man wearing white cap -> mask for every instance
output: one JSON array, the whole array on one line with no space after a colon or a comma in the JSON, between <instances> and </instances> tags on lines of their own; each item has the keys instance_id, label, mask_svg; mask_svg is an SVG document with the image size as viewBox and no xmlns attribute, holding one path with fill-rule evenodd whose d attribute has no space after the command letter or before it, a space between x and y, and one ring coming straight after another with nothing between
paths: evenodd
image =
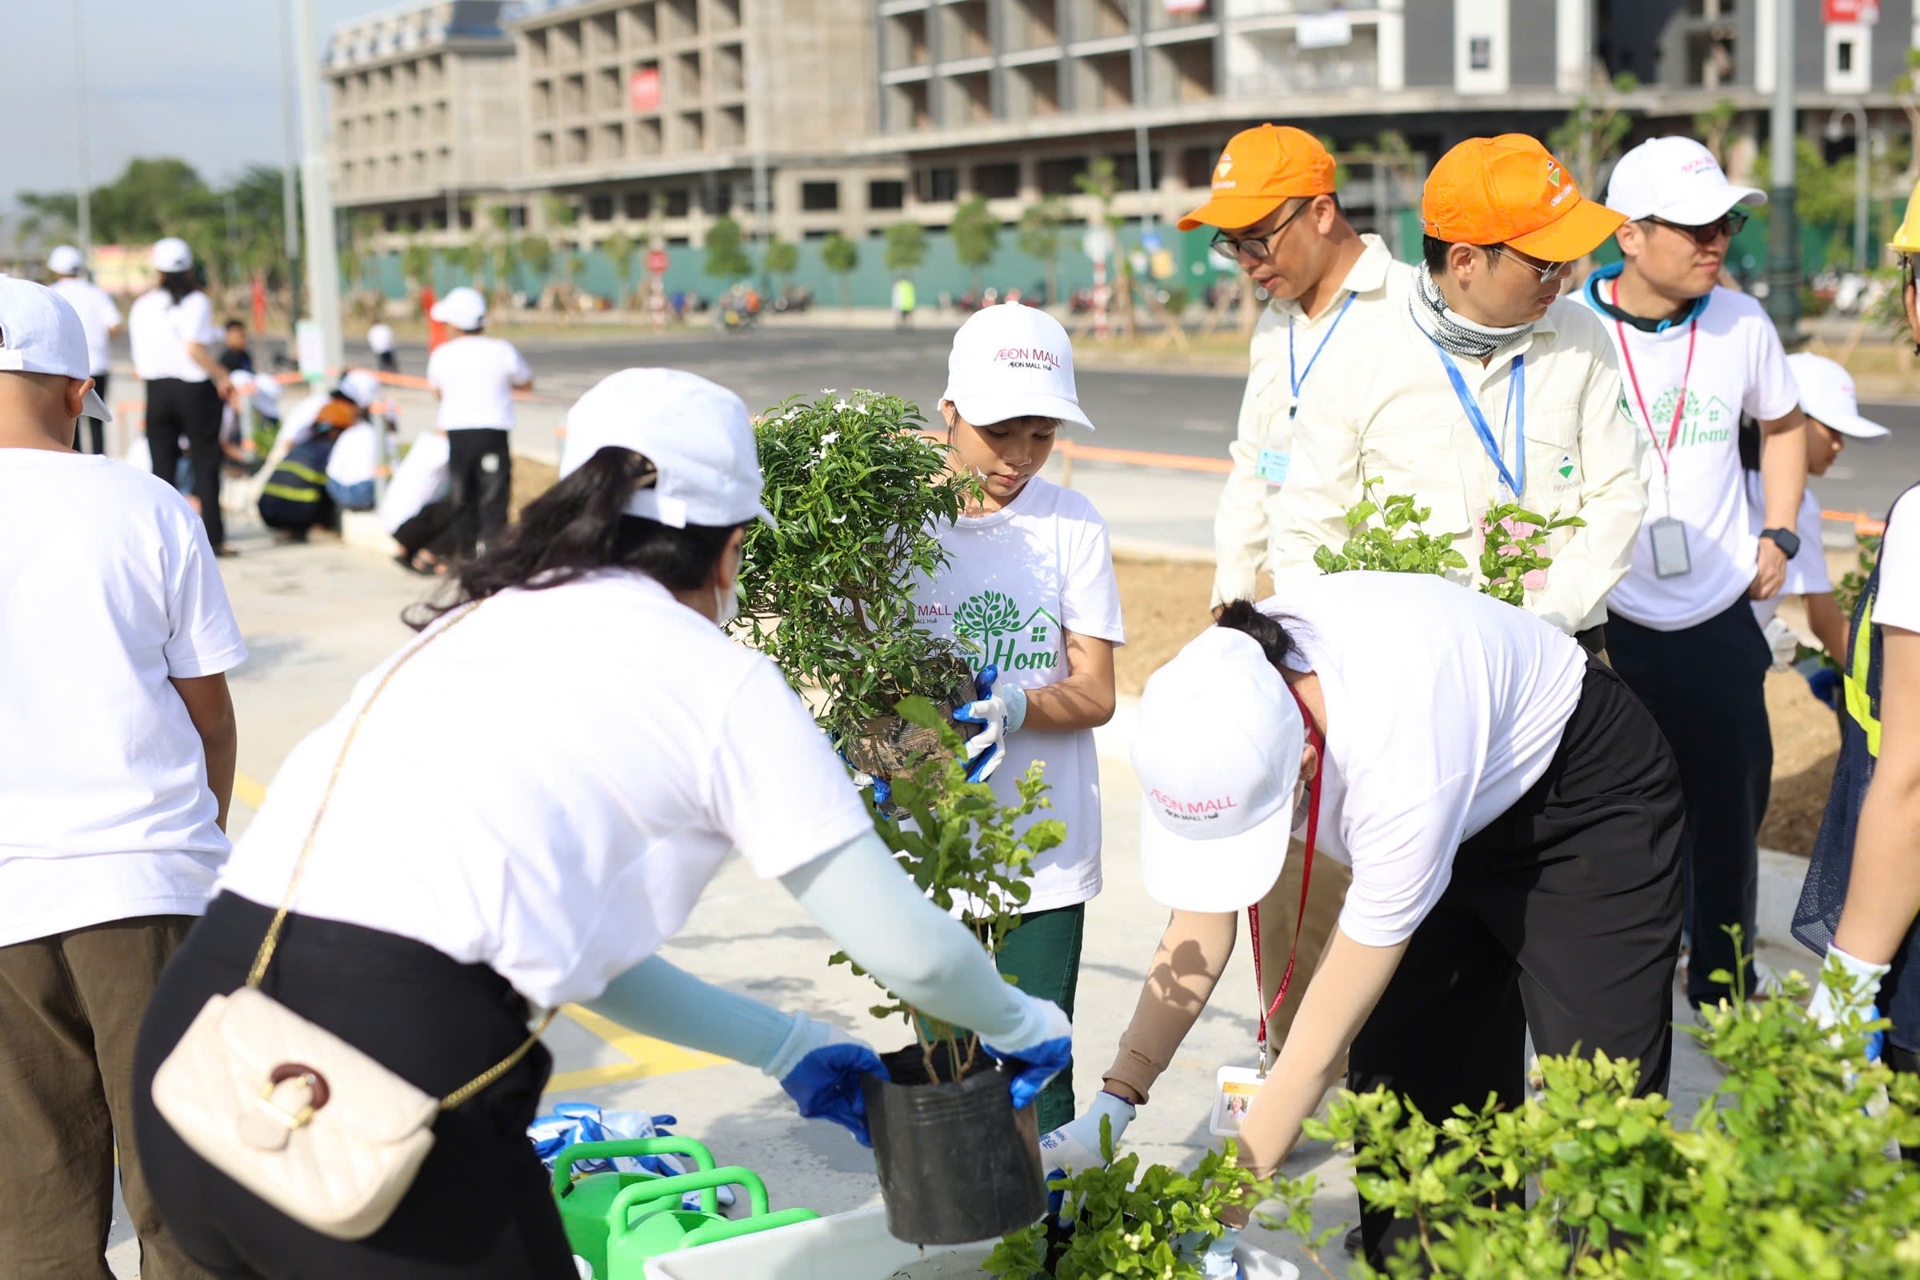
<instances>
[{"instance_id":1,"label":"man wearing white cap","mask_svg":"<svg viewBox=\"0 0 1920 1280\"><path fill-rule=\"evenodd\" d=\"M122 328L122 316L111 295L84 277L85 264L83 256L76 247L62 244L50 252L46 266L55 278L50 287L74 308L86 333L94 389L104 405L107 401L112 354L111 339ZM88 443L75 445L94 454L104 453L104 421L86 416L81 424Z\"/></svg>"},{"instance_id":2,"label":"man wearing white cap","mask_svg":"<svg viewBox=\"0 0 1920 1280\"><path fill-rule=\"evenodd\" d=\"M457 330L459 335L435 348L427 361L426 378L440 402L437 428L448 433L450 494L457 554L470 558L478 548L494 539L507 524L511 486L510 432L514 423L513 392L533 386L533 375L516 348L505 340L482 336L488 307L480 292L464 285L451 290L433 308L430 317Z\"/></svg>"},{"instance_id":3,"label":"man wearing white cap","mask_svg":"<svg viewBox=\"0 0 1920 1280\"><path fill-rule=\"evenodd\" d=\"M1677 768L1651 717L1606 665L1537 616L1425 575L1358 572L1288 581L1262 606L1239 601L1149 680L1140 703L1132 760L1143 794L1140 845L1145 889L1174 910L1104 1090L1117 1137L1207 1002L1232 950L1237 915L1271 891L1293 836L1305 839L1309 879L1317 856L1347 864L1353 876L1334 934L1315 971L1310 957L1269 957L1309 986L1284 1044L1239 1127L1243 1162L1271 1177L1348 1059L1347 1086L1363 1093L1387 1085L1433 1118L1496 1096L1509 1106L1523 1099L1525 1034L1542 1054L1602 1052L1640 1062L1639 1093L1664 1090L1671 1063L1670 987L1679 944L1681 799ZM1368 1259L1378 1269L1415 1224L1366 1208L1361 1226ZM1055 1162L1081 1168L1100 1159L1089 1143L1056 1144Z\"/></svg>"},{"instance_id":4,"label":"man wearing white cap","mask_svg":"<svg viewBox=\"0 0 1920 1280\"><path fill-rule=\"evenodd\" d=\"M736 848L756 875L779 879L838 946L928 1016L977 1029L997 1057L1019 1055L1006 1077L1020 1105L1064 1064L1071 1026L1058 1008L1004 984L969 930L928 902L881 842L844 766L771 661L727 638L746 524L766 517L753 435L741 399L700 377L672 370L628 369L603 380L571 409L559 483L529 506L517 526L457 571L457 594L422 634L362 680L340 712L292 751L225 870L213 903L156 994L140 1033L141 1135L167 1220L200 1262L226 1275L545 1279L573 1273L549 1178L525 1137L552 1063L528 1038L530 1011L578 1000L643 1033L738 1060L776 1080L805 1116L829 1119L868 1140L862 1077L885 1069L872 1049L825 1024L704 983L656 954L684 925L706 885ZM292 910L263 986L291 1010L441 1097L498 1066L496 1080L438 1116L418 1179L375 1233L348 1241L312 1229L302 1211L236 1193L174 1125L154 1076L209 999L237 991L279 904ZM566 637L568 661L551 662L554 638ZM477 672L496 696L472 697Z\"/></svg>"},{"instance_id":5,"label":"man wearing white cap","mask_svg":"<svg viewBox=\"0 0 1920 1280\"><path fill-rule=\"evenodd\" d=\"M1625 415L1650 445L1649 501L1628 572L1607 597L1609 659L1659 720L1686 779L1691 949L1686 987L1694 1005L1716 1002L1729 992L1711 973L1737 970L1729 925L1754 938L1758 882L1757 835L1769 796L1772 751L1763 682L1773 656L1747 602L1775 597L1801 541L1793 529L1805 488L1807 453L1795 386L1778 334L1757 300L1716 284L1732 239L1765 193L1730 183L1710 152L1691 138L1663 136L1640 144L1620 159L1610 179L1606 203L1629 220L1615 233L1625 261L1594 273L1578 296L1601 317L1620 357ZM1737 445L1742 414L1760 422L1763 525L1751 533ZM1758 976L1748 961L1745 987L1759 990Z\"/></svg>"},{"instance_id":6,"label":"man wearing white cap","mask_svg":"<svg viewBox=\"0 0 1920 1280\"><path fill-rule=\"evenodd\" d=\"M0 793L0 1151L0 1272L22 1276L102 1276L116 1164L130 1219L140 1237L142 1274L162 1280L199 1275L155 1210L133 1126L135 1032L164 966L201 911L228 846L224 831L235 762L235 723L224 674L247 656L199 521L169 483L113 460L74 451L75 418L110 416L91 388L88 337L73 308L49 288L0 277L0 548Z\"/></svg>"},{"instance_id":7,"label":"man wearing white cap","mask_svg":"<svg viewBox=\"0 0 1920 1280\"><path fill-rule=\"evenodd\" d=\"M193 496L215 555L227 555L219 496L222 455L219 441L223 406L230 395L230 378L211 350L217 338L211 302L198 285L190 247L175 236L154 243L151 260L160 284L134 301L127 317L134 372L147 383L146 432L153 473L171 482L176 474L182 436L187 440L193 475Z\"/></svg>"}]
</instances>

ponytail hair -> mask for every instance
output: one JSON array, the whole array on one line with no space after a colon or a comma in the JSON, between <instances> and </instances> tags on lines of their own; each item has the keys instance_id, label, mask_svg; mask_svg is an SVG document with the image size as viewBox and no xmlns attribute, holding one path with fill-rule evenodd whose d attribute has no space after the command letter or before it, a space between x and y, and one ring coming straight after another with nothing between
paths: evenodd
<instances>
[{"instance_id":1,"label":"ponytail hair","mask_svg":"<svg viewBox=\"0 0 1920 1280\"><path fill-rule=\"evenodd\" d=\"M603 569L622 569L650 575L671 590L691 590L708 581L737 525L674 527L624 512L632 493L657 483L658 470L648 457L626 448L603 447L578 469L526 507L518 521L476 558L456 565L451 599L412 606L401 617L412 628L422 630L447 612L513 588L538 591L560 586Z\"/></svg>"},{"instance_id":2,"label":"ponytail hair","mask_svg":"<svg viewBox=\"0 0 1920 1280\"><path fill-rule=\"evenodd\" d=\"M1300 652L1296 643L1279 621L1256 608L1252 602L1242 599L1225 605L1216 622L1217 626L1242 632L1259 643L1268 661L1275 669L1283 672L1287 670L1286 658Z\"/></svg>"}]
</instances>

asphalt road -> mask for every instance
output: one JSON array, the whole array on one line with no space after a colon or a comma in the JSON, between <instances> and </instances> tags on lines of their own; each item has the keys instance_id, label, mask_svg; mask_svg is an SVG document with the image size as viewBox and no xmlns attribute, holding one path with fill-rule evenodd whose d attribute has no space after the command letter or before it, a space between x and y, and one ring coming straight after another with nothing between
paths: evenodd
<instances>
[{"instance_id":1,"label":"asphalt road","mask_svg":"<svg viewBox=\"0 0 1920 1280\"><path fill-rule=\"evenodd\" d=\"M756 330L743 335L722 335L706 330L635 340L531 340L521 344L543 394L570 401L607 373L629 364L669 364L696 372L734 389L755 409L794 394L862 387L914 398L932 420L944 384L949 332L793 328ZM1245 378L1235 375L1087 369L1077 376L1082 405L1099 430L1088 441L1107 447L1224 458L1235 423ZM1907 486L1920 478L1920 404L1863 405L1864 414L1894 430L1886 441L1854 445L1815 487L1826 509L1883 513ZM425 347L403 346L399 354L404 371L418 373L424 368ZM349 347L349 359L371 361L364 347Z\"/></svg>"}]
</instances>

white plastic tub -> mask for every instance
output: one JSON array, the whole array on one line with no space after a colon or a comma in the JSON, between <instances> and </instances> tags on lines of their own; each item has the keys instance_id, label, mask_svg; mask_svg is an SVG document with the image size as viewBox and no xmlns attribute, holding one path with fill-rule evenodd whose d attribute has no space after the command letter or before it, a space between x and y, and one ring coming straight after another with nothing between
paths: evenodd
<instances>
[{"instance_id":1,"label":"white plastic tub","mask_svg":"<svg viewBox=\"0 0 1920 1280\"><path fill-rule=\"evenodd\" d=\"M898 1241L887 1232L884 1206L875 1206L665 1255L647 1263L647 1280L895 1280L972 1280L983 1275L979 1265L997 1242L923 1248Z\"/></svg>"}]
</instances>

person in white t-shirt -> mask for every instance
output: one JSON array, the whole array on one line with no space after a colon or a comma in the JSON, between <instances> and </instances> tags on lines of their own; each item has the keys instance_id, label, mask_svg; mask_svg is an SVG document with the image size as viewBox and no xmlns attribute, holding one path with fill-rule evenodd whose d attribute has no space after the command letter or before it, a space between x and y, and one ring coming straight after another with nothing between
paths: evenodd
<instances>
[{"instance_id":1,"label":"person in white t-shirt","mask_svg":"<svg viewBox=\"0 0 1920 1280\"><path fill-rule=\"evenodd\" d=\"M193 476L193 496L215 555L227 555L219 496L222 455L219 442L223 407L230 395L230 377L211 351L217 336L210 299L199 287L191 250L180 238L166 237L153 245L152 264L161 277L157 286L134 301L127 317L134 372L147 383L146 432L153 473L171 483L176 473L182 437L187 441Z\"/></svg>"},{"instance_id":2,"label":"person in white t-shirt","mask_svg":"<svg viewBox=\"0 0 1920 1280\"><path fill-rule=\"evenodd\" d=\"M366 336L367 345L376 358L377 367L382 373L399 373L396 355L397 341L392 327L384 322L377 322L368 329Z\"/></svg>"},{"instance_id":3,"label":"person in white t-shirt","mask_svg":"<svg viewBox=\"0 0 1920 1280\"><path fill-rule=\"evenodd\" d=\"M0 548L0 782L0 1150L0 1271L19 1276L100 1276L116 1169L146 1276L199 1276L156 1209L134 1130L134 1032L165 965L200 913L229 846L224 830L235 764L236 724L224 674L247 656L200 523L172 487L150 474L71 447L77 417L110 417L91 388L88 340L78 314L52 289L0 277Z\"/></svg>"},{"instance_id":4,"label":"person in white t-shirt","mask_svg":"<svg viewBox=\"0 0 1920 1280\"><path fill-rule=\"evenodd\" d=\"M1619 354L1626 414L1649 444L1649 500L1628 571L1607 597L1609 659L1659 721L1687 777L1686 859L1689 869L1688 997L1696 1007L1724 999L1730 988L1710 975L1740 970L1728 926L1739 926L1749 948L1756 931L1759 828L1768 800L1773 751L1763 685L1773 657L1748 601L1776 597L1801 540L1793 528L1803 498L1807 464L1804 419L1779 335L1757 300L1716 284L1732 238L1765 193L1730 184L1707 148L1686 137L1646 141L1620 159L1610 179L1607 204L1629 220L1615 234L1625 261L1595 272L1578 295L1601 319ZM1742 413L1760 422L1764 525L1758 537L1750 532L1737 440ZM1745 966L1745 989L1763 990L1749 956Z\"/></svg>"},{"instance_id":5,"label":"person in white t-shirt","mask_svg":"<svg viewBox=\"0 0 1920 1280\"><path fill-rule=\"evenodd\" d=\"M533 374L511 342L482 335L488 306L477 290L463 286L451 290L434 307L430 316L460 332L432 351L425 376L440 403L437 427L449 435L449 472L457 554L467 558L499 535L507 524L511 486L510 432L514 422L513 391L532 388Z\"/></svg>"},{"instance_id":6,"label":"person in white t-shirt","mask_svg":"<svg viewBox=\"0 0 1920 1280\"><path fill-rule=\"evenodd\" d=\"M1426 575L1355 572L1286 581L1261 606L1239 601L1150 679L1140 701L1132 761L1143 793L1140 844L1145 890L1174 911L1102 1094L1084 1117L1042 1140L1052 1168L1098 1163L1100 1119L1112 1120L1115 1140L1208 1001L1233 949L1238 913L1263 898L1278 879L1292 833L1311 851L1348 865L1353 877L1328 951L1292 976L1309 984L1288 1036L1239 1128L1243 1163L1272 1177L1348 1059L1347 1087L1363 1093L1385 1084L1433 1118L1496 1096L1509 1107L1523 1101L1526 1033L1540 1054L1605 1053L1640 1062L1639 1094L1664 1090L1672 1062L1671 987L1680 941L1682 804L1678 768L1651 716L1606 664L1539 617ZM1379 1269L1415 1224L1364 1208L1361 1230L1368 1261ZM1265 956L1275 966L1307 957Z\"/></svg>"},{"instance_id":7,"label":"person in white t-shirt","mask_svg":"<svg viewBox=\"0 0 1920 1280\"><path fill-rule=\"evenodd\" d=\"M95 391L103 404L108 403L112 354L111 340L123 327L121 312L110 294L84 277L85 259L76 247L63 244L51 250L46 265L54 279L50 287L67 301L79 316L85 332ZM89 440L83 451L98 454L104 454L104 421L92 418L82 418L82 429Z\"/></svg>"},{"instance_id":8,"label":"person in white t-shirt","mask_svg":"<svg viewBox=\"0 0 1920 1280\"><path fill-rule=\"evenodd\" d=\"M532 1010L580 1001L635 1031L742 1061L777 1079L805 1116L827 1118L868 1139L861 1080L885 1070L874 1050L825 1024L701 982L658 956L732 849L762 878L779 878L840 948L928 1016L977 1029L995 1057L1020 1059L1004 1073L1019 1106L1065 1064L1072 1029L1061 1010L1004 984L970 931L924 898L881 841L840 760L774 664L722 633L735 611L745 524L765 516L752 429L740 398L690 373L632 368L607 377L572 407L558 484L528 507L520 524L458 572L456 595L413 641L361 679L343 709L290 753L219 881L217 895L155 994L140 1035L140 1140L169 1222L209 1269L267 1277L372 1275L511 1280L572 1274L549 1179L526 1139L552 1060L527 1034ZM375 1234L351 1242L319 1234L254 1197L237 1195L161 1116L147 1085L209 998L238 990L280 904L291 908L261 989L437 1097L505 1064L490 1084L437 1117L433 1145L409 1191ZM273 1099L290 1113L311 1102L311 1083L291 1080Z\"/></svg>"},{"instance_id":9,"label":"person in white t-shirt","mask_svg":"<svg viewBox=\"0 0 1920 1280\"><path fill-rule=\"evenodd\" d=\"M989 780L1003 802L1018 803L1016 783L1036 760L1044 765L1052 808L1040 816L1064 821L1066 841L1035 860L1023 920L999 953L999 964L1025 990L1073 1011L1086 903L1100 892L1101 811L1098 762L1092 730L1112 718L1116 700L1112 649L1125 641L1107 525L1087 498L1039 476L1063 423L1092 427L1077 401L1070 340L1061 324L1043 311L1014 303L982 308L957 331L950 354L948 383L940 403L955 468L973 473L981 493L940 537L950 560L915 596L921 621L934 634L955 639L980 674L977 700L954 715L987 726L968 743L975 776ZM1063 1072L1040 1098L1039 1122L1043 1132L1072 1118L1071 1073Z\"/></svg>"}]
</instances>

